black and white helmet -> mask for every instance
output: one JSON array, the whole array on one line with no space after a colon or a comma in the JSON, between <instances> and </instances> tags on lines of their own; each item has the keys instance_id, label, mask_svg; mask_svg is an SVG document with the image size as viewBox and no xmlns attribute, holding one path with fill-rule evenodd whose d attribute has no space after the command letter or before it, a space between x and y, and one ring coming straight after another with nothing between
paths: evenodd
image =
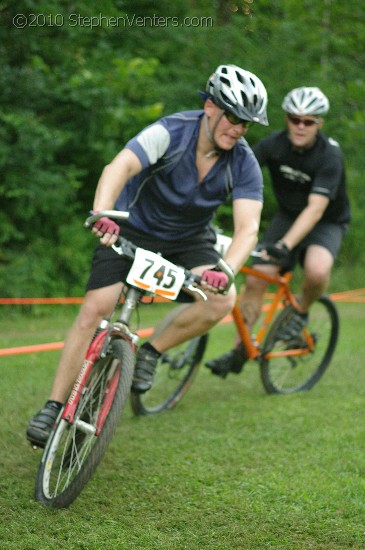
<instances>
[{"instance_id":1,"label":"black and white helmet","mask_svg":"<svg viewBox=\"0 0 365 550\"><path fill-rule=\"evenodd\" d=\"M234 65L220 65L209 79L206 86L206 91L217 105L242 119L258 123L267 126L268 124L266 109L268 100L266 90L261 80L253 74Z\"/></svg>"},{"instance_id":2,"label":"black and white helmet","mask_svg":"<svg viewBox=\"0 0 365 550\"><path fill-rule=\"evenodd\" d=\"M285 112L290 114L302 116L308 115L313 116L326 115L329 109L329 100L318 87L302 87L291 90L286 96L282 104L282 107Z\"/></svg>"}]
</instances>

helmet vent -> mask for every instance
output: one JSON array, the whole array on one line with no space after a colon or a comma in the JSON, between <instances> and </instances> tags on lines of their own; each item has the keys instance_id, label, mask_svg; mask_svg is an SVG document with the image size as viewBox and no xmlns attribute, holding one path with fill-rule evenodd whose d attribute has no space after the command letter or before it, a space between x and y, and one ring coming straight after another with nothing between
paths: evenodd
<instances>
[{"instance_id":1,"label":"helmet vent","mask_svg":"<svg viewBox=\"0 0 365 550\"><path fill-rule=\"evenodd\" d=\"M286 96L282 104L282 107L285 112L298 115L305 115L314 116L325 115L329 109L329 103L328 99L318 87L302 87L300 88L296 88L290 91Z\"/></svg>"},{"instance_id":2,"label":"helmet vent","mask_svg":"<svg viewBox=\"0 0 365 550\"><path fill-rule=\"evenodd\" d=\"M236 74L235 72L238 81L242 84L244 84L244 80L242 75L238 72L236 70Z\"/></svg>"},{"instance_id":3,"label":"helmet vent","mask_svg":"<svg viewBox=\"0 0 365 550\"><path fill-rule=\"evenodd\" d=\"M241 91L241 96L243 105L246 107L248 106L249 102L247 96L244 92Z\"/></svg>"},{"instance_id":4,"label":"helmet vent","mask_svg":"<svg viewBox=\"0 0 365 550\"><path fill-rule=\"evenodd\" d=\"M231 99L222 91L221 94L221 96L223 100L227 105L232 106L233 104Z\"/></svg>"},{"instance_id":5,"label":"helmet vent","mask_svg":"<svg viewBox=\"0 0 365 550\"><path fill-rule=\"evenodd\" d=\"M221 65L209 79L207 85L206 90L213 99L213 101L223 109L227 109L241 119L252 121L257 121L261 124L268 125L266 112L267 100L267 94L263 83L253 74L234 65Z\"/></svg>"}]
</instances>

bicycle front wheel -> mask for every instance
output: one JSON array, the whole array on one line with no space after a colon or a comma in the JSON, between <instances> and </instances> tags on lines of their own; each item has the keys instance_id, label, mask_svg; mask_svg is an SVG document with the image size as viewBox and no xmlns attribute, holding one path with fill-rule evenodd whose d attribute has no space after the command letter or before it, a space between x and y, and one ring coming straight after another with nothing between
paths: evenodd
<instances>
[{"instance_id":1,"label":"bicycle front wheel","mask_svg":"<svg viewBox=\"0 0 365 550\"><path fill-rule=\"evenodd\" d=\"M121 339L113 341L111 355L96 361L79 400L74 421L72 425L60 415L45 449L39 469L36 483L35 498L41 503L54 508L64 508L69 506L77 497L90 479L102 459L113 436L127 399L129 395L134 366L134 354L129 343Z\"/></svg>"},{"instance_id":2,"label":"bicycle front wheel","mask_svg":"<svg viewBox=\"0 0 365 550\"><path fill-rule=\"evenodd\" d=\"M169 350L161 356L157 365L152 388L147 392L143 394L131 393L131 403L132 409L135 415L145 415L152 414L171 409L177 404L190 386L198 370L200 363L205 351L208 339L208 334L204 334Z\"/></svg>"},{"instance_id":3,"label":"bicycle front wheel","mask_svg":"<svg viewBox=\"0 0 365 550\"><path fill-rule=\"evenodd\" d=\"M339 330L339 320L336 307L328 297L324 296L313 303L310 309L307 330L313 342L313 346L310 350L304 334L288 342L284 342L278 339L278 332L285 325L292 310L290 306L286 307L277 317L265 341L260 366L261 378L266 391L270 393L287 394L310 389L318 382L329 365L336 347Z\"/></svg>"}]
</instances>

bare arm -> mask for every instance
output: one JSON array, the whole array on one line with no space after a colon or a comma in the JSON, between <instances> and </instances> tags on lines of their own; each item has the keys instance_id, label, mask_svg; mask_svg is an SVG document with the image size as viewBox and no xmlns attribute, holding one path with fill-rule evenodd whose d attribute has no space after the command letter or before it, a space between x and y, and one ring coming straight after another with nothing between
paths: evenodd
<instances>
[{"instance_id":1,"label":"bare arm","mask_svg":"<svg viewBox=\"0 0 365 550\"><path fill-rule=\"evenodd\" d=\"M96 190L93 207L94 210L105 210L112 209L118 197L129 179L139 173L142 168L141 164L137 156L130 149L123 149L104 169L99 180Z\"/></svg>"},{"instance_id":2,"label":"bare arm","mask_svg":"<svg viewBox=\"0 0 365 550\"><path fill-rule=\"evenodd\" d=\"M93 206L93 210L97 211L113 209L116 201L128 180L133 176L137 174L141 171L142 167L138 158L130 149L123 149L103 170L96 189ZM116 242L117 238L117 234L113 230L104 232L100 230L97 226L93 226L92 232L100 238L101 245L110 246Z\"/></svg>"},{"instance_id":3,"label":"bare arm","mask_svg":"<svg viewBox=\"0 0 365 550\"><path fill-rule=\"evenodd\" d=\"M231 267L236 274L246 261L250 253L256 245L262 208L262 204L260 201L248 199L238 199L233 202L234 232L232 242L228 249L224 259Z\"/></svg>"},{"instance_id":4,"label":"bare arm","mask_svg":"<svg viewBox=\"0 0 365 550\"><path fill-rule=\"evenodd\" d=\"M324 212L328 205L329 199L323 195L315 194L309 194L308 203L306 207L298 216L293 224L287 232L281 239L289 249L293 249L297 244L301 242L304 238L313 228L319 221L322 217Z\"/></svg>"}]
</instances>

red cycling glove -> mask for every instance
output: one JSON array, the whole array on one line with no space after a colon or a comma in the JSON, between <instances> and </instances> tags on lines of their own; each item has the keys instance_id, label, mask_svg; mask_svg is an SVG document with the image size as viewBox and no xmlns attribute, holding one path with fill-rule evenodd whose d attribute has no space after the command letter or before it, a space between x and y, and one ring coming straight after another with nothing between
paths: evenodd
<instances>
[{"instance_id":1,"label":"red cycling glove","mask_svg":"<svg viewBox=\"0 0 365 550\"><path fill-rule=\"evenodd\" d=\"M110 219L106 217L102 217L93 224L94 229L95 228L103 234L108 233L112 235L119 235L120 229L119 225L117 223ZM95 214L99 211L93 211L93 214Z\"/></svg>"},{"instance_id":2,"label":"red cycling glove","mask_svg":"<svg viewBox=\"0 0 365 550\"><path fill-rule=\"evenodd\" d=\"M216 268L210 268L212 269L205 270L202 275L202 279L201 280L205 282L211 286L218 289L219 288L226 289L228 282L228 276L224 273Z\"/></svg>"}]
</instances>

